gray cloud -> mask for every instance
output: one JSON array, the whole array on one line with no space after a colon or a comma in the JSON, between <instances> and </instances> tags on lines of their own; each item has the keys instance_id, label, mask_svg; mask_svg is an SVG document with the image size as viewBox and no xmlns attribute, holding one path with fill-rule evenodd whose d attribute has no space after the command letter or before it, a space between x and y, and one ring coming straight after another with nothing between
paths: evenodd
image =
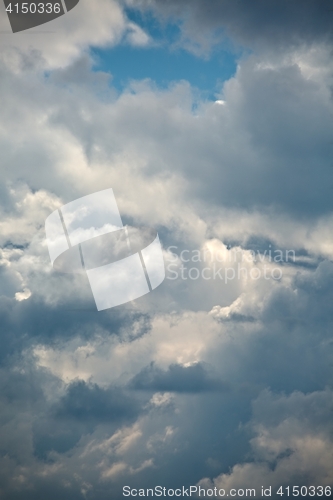
<instances>
[{"instance_id":1,"label":"gray cloud","mask_svg":"<svg viewBox=\"0 0 333 500\"><path fill-rule=\"evenodd\" d=\"M160 90L151 82L136 82L117 95L106 73L93 72L86 49L90 44L117 43L128 27L126 17L112 1L103 19L100 9L86 5L85 23L60 28L71 37L64 53L62 43L31 42L32 50L4 45L1 60L1 95L2 123L0 141L2 155L0 289L1 368L0 372L1 426L0 495L6 499L120 499L122 484L148 488L157 482L170 488L199 482L249 486L252 481L307 481L333 482L330 408L332 377L332 306L333 274L331 134L332 122L330 33L328 29L327 2L270 2L200 2L149 2L149 5L185 20L183 35L201 43L214 39L214 29L223 26L236 43L245 44L256 52L240 62L236 75L223 86L217 103L202 100L185 81ZM284 273L280 281L236 280L225 287L218 281L167 280L158 291L128 306L97 314L86 281L52 272L47 253L43 228L45 217L62 204L107 186L113 187L125 221L158 227L164 246L177 245L179 250L212 248L227 259L231 246L245 253L248 249L295 248L298 262L276 264Z\"/></svg>"},{"instance_id":2,"label":"gray cloud","mask_svg":"<svg viewBox=\"0 0 333 500\"><path fill-rule=\"evenodd\" d=\"M284 464L290 464L289 478L299 479L298 466L307 455L313 466L315 461L306 453L313 439L320 440L322 450L329 461L329 451L322 436L328 436L330 424L328 416L329 392L320 392L330 380L331 346L330 337L332 316L331 301L331 263L320 264L317 271L300 271L289 288L276 287L265 297L263 309L255 315L255 322L241 324L233 321L217 323L212 316L208 323L196 313L189 322L180 315L172 320L178 327L172 341L163 335L162 342L170 349L172 344L177 355L185 351L176 342L190 330L191 343L185 343L186 348L197 349L196 327L200 330L205 348L201 356L202 362L187 367L177 364L164 366L155 353L156 363L147 367L147 354L150 343L156 337L156 350L159 346L158 327L153 325L150 334L136 339L126 348L127 360L122 369L130 369L132 354L137 358L142 357L143 368L130 378L131 395L125 390L99 386L94 383L74 382L63 391L59 379L32 373L34 393L26 391L27 375L7 375L5 396L7 409L11 408L16 418L6 439L12 449L15 428L27 433L23 424L28 406L34 400L33 409L28 413L35 423L23 445L17 446L17 460L29 460L32 464L26 473L38 490L46 493L56 485L55 490L67 496L59 484L79 472L83 464L90 471L67 490L68 499L79 494L84 482L91 484L93 493L103 500L111 490L114 498L121 498L121 488L125 481L136 487L149 487L156 482L174 487L183 484L194 484L204 477L214 477L216 485L228 481L233 485L253 484L261 478L278 482L284 477ZM60 470L40 481L40 472L51 464ZM320 477L329 472L327 460L323 465L316 464L314 475ZM89 337L90 357L97 356L97 364L102 362L93 339ZM150 401L140 399L142 393L157 391ZM154 466L135 472L147 460L153 460ZM220 380L229 380L229 390L221 392ZM24 498L27 493L23 483L17 498ZM13 477L19 473L19 465L11 464ZM63 356L69 352L69 344L61 344ZM262 427L266 431L267 443L260 439ZM116 345L119 355L124 344L120 339ZM206 370L207 362L213 367L214 377ZM7 487L9 499L17 484ZM47 402L43 394L53 395L53 401ZM110 369L117 358L112 359L107 357ZM108 336L101 342L106 351ZM265 387L272 388L269 394L262 392ZM172 481L164 479L166 474L172 474ZM64 356L57 363L67 365ZM213 337L209 330L218 325ZM165 391L174 392L173 400ZM33 446L28 446L31 435ZM82 340L78 345L84 351ZM274 464L276 473L270 473ZM250 455L255 462L248 462ZM250 468L249 476L243 475Z\"/></svg>"},{"instance_id":3,"label":"gray cloud","mask_svg":"<svg viewBox=\"0 0 333 500\"><path fill-rule=\"evenodd\" d=\"M65 393L56 403L52 405L44 415L40 414L36 420L33 429L34 453L38 458L47 459L54 452L61 454L71 450L85 434L91 434L98 425L105 424L115 431L120 426L129 424L135 421L143 410L143 403L119 387L100 388L97 384L88 384L81 380L70 384Z\"/></svg>"},{"instance_id":4,"label":"gray cloud","mask_svg":"<svg viewBox=\"0 0 333 500\"><path fill-rule=\"evenodd\" d=\"M129 385L132 389L153 391L170 392L174 392L197 393L209 391L223 391L227 389L227 385L220 380L212 378L200 363L186 367L176 364L170 365L166 372L156 367L152 363L138 374L131 380Z\"/></svg>"},{"instance_id":5,"label":"gray cloud","mask_svg":"<svg viewBox=\"0 0 333 500\"><path fill-rule=\"evenodd\" d=\"M205 36L213 40L211 30L223 30L226 35L246 46L264 51L268 49L278 51L297 46L305 43L310 44L316 41L332 41L331 23L332 19L332 6L330 0L307 0L300 2L290 2L286 0L256 0L249 2L245 0L237 0L233 2L226 0L212 0L208 3L203 0L141 0L141 5L145 8L152 9L165 16L170 16L183 22L185 35L200 43L204 43ZM137 3L129 1L130 6L136 7Z\"/></svg>"},{"instance_id":6,"label":"gray cloud","mask_svg":"<svg viewBox=\"0 0 333 500\"><path fill-rule=\"evenodd\" d=\"M330 417L332 401L332 391L327 390L304 394L296 391L289 396L276 396L267 391L263 391L254 403L254 413L250 425L254 436L251 440L251 460L237 465L230 472L222 474L211 481L207 478L201 481L201 485L208 487L216 486L228 490L232 488L244 488L244 484L251 482L253 488L257 489L257 497L260 498L261 487L272 488L272 498L279 498L277 491L281 485L299 484L309 487L313 484L319 485L320 480L326 487L332 485L332 442L331 438L332 426ZM317 490L312 488L311 494L316 494ZM319 487L318 496L321 492Z\"/></svg>"},{"instance_id":7,"label":"gray cloud","mask_svg":"<svg viewBox=\"0 0 333 500\"><path fill-rule=\"evenodd\" d=\"M66 395L59 401L58 406L54 411L57 416L61 418L72 418L79 421L91 420L100 422L104 420L111 421L115 420L130 419L138 415L138 406L136 401L128 395L126 396L121 390L116 388L102 389L95 384L91 386L82 381L72 383L68 388Z\"/></svg>"},{"instance_id":8,"label":"gray cloud","mask_svg":"<svg viewBox=\"0 0 333 500\"><path fill-rule=\"evenodd\" d=\"M92 338L99 329L105 330L112 336L122 336L123 332L127 332L126 337L127 341L145 334L149 331L149 316L135 311L107 311L99 316L92 299L88 304L86 308L74 299L72 303L67 302L66 307L62 304L57 307L53 307L33 297L29 300L19 302L0 296L0 308L2 320L0 335L3 347L1 351L0 358L5 360L8 355L12 355L19 350L23 350L40 343L52 345L59 339L69 339L77 335L84 339Z\"/></svg>"}]
</instances>

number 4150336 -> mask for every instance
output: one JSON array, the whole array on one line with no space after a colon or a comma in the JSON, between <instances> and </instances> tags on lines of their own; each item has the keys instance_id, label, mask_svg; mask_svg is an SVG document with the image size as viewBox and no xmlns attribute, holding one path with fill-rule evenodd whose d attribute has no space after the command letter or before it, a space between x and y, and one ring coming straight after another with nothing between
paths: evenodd
<instances>
[{"instance_id":1,"label":"number 4150336","mask_svg":"<svg viewBox=\"0 0 333 500\"><path fill-rule=\"evenodd\" d=\"M10 3L6 9L7 12L11 14L13 13L22 14L33 14L37 13L42 14L46 13L47 14L59 14L61 11L61 4L59 3L51 4L53 3L45 3L41 2L37 3L31 3L25 2L20 5L19 3L14 4Z\"/></svg>"},{"instance_id":2,"label":"number 4150336","mask_svg":"<svg viewBox=\"0 0 333 500\"><path fill-rule=\"evenodd\" d=\"M322 486L297 486L289 487L291 486L284 487L280 486L276 493L277 495L284 496L288 496L315 497L330 497L332 493L332 488L329 486L324 487Z\"/></svg>"}]
</instances>

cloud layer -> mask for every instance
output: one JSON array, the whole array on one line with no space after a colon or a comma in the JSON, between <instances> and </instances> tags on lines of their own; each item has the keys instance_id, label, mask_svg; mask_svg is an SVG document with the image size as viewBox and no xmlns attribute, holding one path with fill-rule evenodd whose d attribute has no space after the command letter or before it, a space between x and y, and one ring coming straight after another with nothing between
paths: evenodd
<instances>
[{"instance_id":1,"label":"cloud layer","mask_svg":"<svg viewBox=\"0 0 333 500\"><path fill-rule=\"evenodd\" d=\"M148 47L153 37L130 18L131 2L80 2L80 6L52 24L52 34L1 35L0 208L0 278L1 352L0 356L1 440L0 492L4 499L93 499L122 498L122 487L149 488L159 484L168 488L195 485L225 488L253 488L295 485L332 486L332 303L333 299L332 164L332 70L328 2L304 2L302 8L288 2L212 2L140 2L140 8L181 24L180 46L204 55L226 35L249 50L239 61L236 74L222 85L216 101L206 100L186 81L174 82L162 90L151 80L132 82L121 93L113 87L111 73L95 72L89 48L122 43ZM86 278L53 272L45 243L44 222L47 216L65 203L107 187L113 188L124 223L156 227L163 245L168 279L156 291L128 305L98 313ZM1 30L9 29L3 16Z\"/></svg>"}]
</instances>

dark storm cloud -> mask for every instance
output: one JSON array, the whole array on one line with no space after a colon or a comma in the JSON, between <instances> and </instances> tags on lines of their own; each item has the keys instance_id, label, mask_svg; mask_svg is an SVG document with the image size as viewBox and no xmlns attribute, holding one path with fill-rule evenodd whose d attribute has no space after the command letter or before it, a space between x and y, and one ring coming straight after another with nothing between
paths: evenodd
<instances>
[{"instance_id":1,"label":"dark storm cloud","mask_svg":"<svg viewBox=\"0 0 333 500\"><path fill-rule=\"evenodd\" d=\"M115 431L119 426L129 424L137 418L142 410L142 403L134 397L121 388L116 387L102 388L95 384L90 384L83 381L77 381L70 384L64 396L45 413L41 413L36 420L33 427L34 454L39 458L45 459L50 452L64 453L73 448L82 436L93 432L97 425L106 424Z\"/></svg>"},{"instance_id":2,"label":"dark storm cloud","mask_svg":"<svg viewBox=\"0 0 333 500\"><path fill-rule=\"evenodd\" d=\"M0 362L10 355L38 344L51 345L58 341L73 338L78 335L83 339L93 338L98 327L104 329L112 335L120 335L120 332L128 330L126 337L127 341L140 337L150 330L150 319L148 315L122 308L108 310L102 313L98 312L92 298L88 304L79 303L73 295L73 300L56 306L52 306L33 296L29 299L20 302L0 295L0 315L1 319L0 332L0 337L2 348L0 352ZM132 328L135 323L136 328ZM68 285L70 286L70 279Z\"/></svg>"},{"instance_id":3,"label":"dark storm cloud","mask_svg":"<svg viewBox=\"0 0 333 500\"><path fill-rule=\"evenodd\" d=\"M95 426L108 424L109 436L123 425L144 414L148 417L143 442L150 444L149 458L153 455L155 467L133 476L125 475L115 479L112 485L99 482L92 471L95 498L102 499L107 498L107 492L117 499L121 497L120 491L125 479L138 487L150 487L157 482L175 487L182 484L194 484L203 477L214 477L222 472L227 474L232 466L248 460L250 443L248 430L244 427L251 419L251 404L259 395L264 387L271 387L274 394L284 393L288 395L296 391L310 392L320 390L331 381L331 340L333 277L332 263L323 262L314 273L308 272L298 275L290 287L278 287L267 296L263 308L251 330L229 321L224 343L211 346L209 357L218 373L213 379L203 363L185 367L175 364L164 371L152 363L131 380L132 393L113 388L103 389L95 385L82 382L72 383L63 397L52 408L39 396L34 399L33 413L35 422L33 430L34 456L43 461L50 459L50 452L57 451L56 464L72 456L69 467L79 471L82 448L76 448L82 438L92 433ZM140 389L148 391L164 391L175 392L177 412L153 412L150 417L135 400ZM62 468L57 477L56 486L65 498L75 498L79 487L74 487L74 492L58 486L67 474ZM305 410L307 420L314 420L316 432L326 431L321 421L313 417L317 410L309 404ZM47 493L53 489L52 478L46 478L41 486L38 474L34 483L38 490ZM163 442L163 432L166 426L178 428L174 440ZM94 471L101 457L85 458L84 463ZM226 388L218 380L229 380L233 390L216 393L217 388ZM297 413L289 405L284 414L290 422ZM145 455L145 447L139 443L136 453ZM30 498L23 489L17 498ZM279 463L287 458L282 454L275 457ZM14 384L12 394L19 394L18 386ZM270 428L263 417L264 422L274 434L274 421ZM281 428L279 438L287 440ZM171 474L172 482L166 481L166 474ZM25 412L20 408L21 419L25 418ZM20 447L21 460L24 448ZM158 446L153 454L154 443Z\"/></svg>"},{"instance_id":4,"label":"dark storm cloud","mask_svg":"<svg viewBox=\"0 0 333 500\"><path fill-rule=\"evenodd\" d=\"M89 420L102 421L107 421L109 422L130 419L137 416L139 411L139 406L135 399L127 395L120 388L113 388L103 389L95 384L90 385L82 381L78 381L71 384L68 389L67 393L58 404L58 408L55 410L55 414L62 418L72 418L81 421Z\"/></svg>"},{"instance_id":5,"label":"dark storm cloud","mask_svg":"<svg viewBox=\"0 0 333 500\"><path fill-rule=\"evenodd\" d=\"M60 454L65 453L72 449L77 444L81 437L83 435L92 430L80 422L73 422L66 420L62 420L58 418L42 418L38 417L32 428L33 452L35 457L40 460L47 460L50 453L55 452Z\"/></svg>"},{"instance_id":6,"label":"dark storm cloud","mask_svg":"<svg viewBox=\"0 0 333 500\"><path fill-rule=\"evenodd\" d=\"M147 8L155 8L159 13L172 16L185 21L185 32L195 39L200 39L204 33L208 33L215 29L224 29L226 34L235 40L250 47L272 48L276 50L303 43L310 43L316 40L332 40L332 23L333 15L332 2L328 0L305 0L301 1L277 0L235 0L231 2L226 0L142 0L140 4Z\"/></svg>"},{"instance_id":7,"label":"dark storm cloud","mask_svg":"<svg viewBox=\"0 0 333 500\"><path fill-rule=\"evenodd\" d=\"M227 385L217 379L212 378L201 363L186 367L178 364L174 364L170 365L167 371L163 371L152 363L132 379L129 385L131 388L139 390L176 392L195 393L211 391L219 391L227 389Z\"/></svg>"}]
</instances>

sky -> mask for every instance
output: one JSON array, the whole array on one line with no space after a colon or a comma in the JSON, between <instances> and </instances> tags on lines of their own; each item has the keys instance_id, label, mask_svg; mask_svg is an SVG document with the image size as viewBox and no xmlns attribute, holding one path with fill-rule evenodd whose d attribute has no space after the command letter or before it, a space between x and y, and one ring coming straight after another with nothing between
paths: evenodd
<instances>
[{"instance_id":1,"label":"sky","mask_svg":"<svg viewBox=\"0 0 333 500\"><path fill-rule=\"evenodd\" d=\"M147 490L159 486L173 492L192 487L225 492L225 496L242 498L245 489L255 489L256 498L262 498L261 488L271 488L271 498L279 499L278 488L306 487L304 498L328 496L333 483L333 340L333 122L332 3L327 0L233 0L81 0L73 10L45 25L12 34L4 5L0 4L0 401L0 497L6 500L121 500L129 490L147 497ZM45 233L45 219L54 211L73 200L111 187L125 225L157 229L163 250L166 278L158 288L132 302L98 312L85 275L63 274L52 268Z\"/></svg>"}]
</instances>

